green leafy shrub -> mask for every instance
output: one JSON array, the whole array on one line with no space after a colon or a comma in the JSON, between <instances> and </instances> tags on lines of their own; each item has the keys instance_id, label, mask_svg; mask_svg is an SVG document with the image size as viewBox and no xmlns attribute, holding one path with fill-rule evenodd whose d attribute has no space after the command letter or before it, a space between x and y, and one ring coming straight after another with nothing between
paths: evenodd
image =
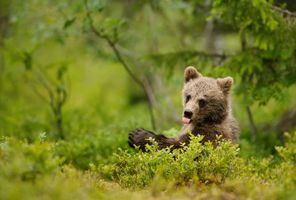
<instances>
[{"instance_id":1,"label":"green leafy shrub","mask_svg":"<svg viewBox=\"0 0 296 200\"><path fill-rule=\"evenodd\" d=\"M284 146L279 146L275 147L280 156L284 159L288 161L291 161L292 163L296 163L296 132L293 133L295 134L291 134L291 135L287 133L285 135L287 139L287 141Z\"/></svg>"},{"instance_id":2,"label":"green leafy shrub","mask_svg":"<svg viewBox=\"0 0 296 200\"><path fill-rule=\"evenodd\" d=\"M199 191L205 192L206 196L210 198L216 198L225 196L231 196L237 198L245 198L258 199L258 195L265 199L275 198L276 199L292 199L295 194L296 180L295 161L293 160L295 155L295 145L294 138L296 134L293 134L283 147L277 147L281 156L270 156L263 158L250 157L246 158L240 156L238 145L235 145L230 142L217 138L217 146L210 143L200 144L202 136L193 136L190 144L181 149L173 150L169 148L159 150L156 143L146 147L147 151L146 153L140 151L133 154L122 150L115 155L115 163L107 165L102 165L95 169L99 173L106 178L118 182L122 187L136 189L146 188L153 192L176 190L176 186L183 188L187 191L189 186L197 187Z\"/></svg>"},{"instance_id":3,"label":"green leafy shrub","mask_svg":"<svg viewBox=\"0 0 296 200\"><path fill-rule=\"evenodd\" d=\"M0 145L0 176L15 179L20 179L23 181L34 181L38 177L43 175L56 173L59 168L60 159L54 155L53 151L54 145L50 143L46 142L36 142L31 144L11 138L6 138L1 140Z\"/></svg>"},{"instance_id":4,"label":"green leafy shrub","mask_svg":"<svg viewBox=\"0 0 296 200\"><path fill-rule=\"evenodd\" d=\"M81 169L89 169L91 164L97 165L109 162L108 158L111 158L113 153L120 147L125 149L127 146L126 137L126 133L128 132L127 128L121 127L109 129L107 128L102 130L97 133L92 134L86 133L79 136L73 138L69 141L60 141L56 143L55 150L55 154L60 157L64 158L64 164L70 164Z\"/></svg>"},{"instance_id":5,"label":"green leafy shrub","mask_svg":"<svg viewBox=\"0 0 296 200\"><path fill-rule=\"evenodd\" d=\"M162 199L169 199L173 197L178 197L188 199L193 195L197 198L219 199L223 198L238 199L293 199L295 195L296 182L295 159L295 133L289 136L285 146L275 148L279 151L279 156L269 156L265 158L245 158L240 156L238 145L217 138L217 146L210 143L201 144L202 136L193 136L190 145L180 149L173 150L169 148L159 150L156 143L147 147L146 153L140 151L132 153L127 150L121 150L112 157L102 159L104 146L94 147L88 144L96 138L87 139L83 137L76 141L76 146L80 143L83 147L67 146L77 153L68 155L62 159L57 155L57 151L62 151L58 145L45 141L45 135L40 135L40 140L30 144L26 142L10 138L1 139L0 146L0 198L7 199L36 199L44 197L53 197L57 199L80 199L84 197L91 199L110 199L124 195L123 199L145 199L153 196ZM66 164L75 161L84 160L83 164L88 165L86 172ZM146 189L133 192L122 188L135 189ZM64 159L71 159L66 162ZM115 151L109 149L105 151Z\"/></svg>"},{"instance_id":6,"label":"green leafy shrub","mask_svg":"<svg viewBox=\"0 0 296 200\"><path fill-rule=\"evenodd\" d=\"M146 148L149 153L139 152L131 154L126 151L122 151L116 155L117 162L111 166L104 166L99 170L109 177L112 177L125 187L140 188L144 187L150 184L157 175L165 179L182 185L195 180L199 180L202 182L210 182L221 183L225 178L230 177L237 173L243 167L242 162L238 155L239 150L237 145L233 145L231 142L222 140L218 138L218 146L216 147L211 143L209 142L204 145L200 143L202 136L193 137L189 146L184 146L184 148L172 150L169 148L158 150L157 144L150 146L148 144Z\"/></svg>"}]
</instances>

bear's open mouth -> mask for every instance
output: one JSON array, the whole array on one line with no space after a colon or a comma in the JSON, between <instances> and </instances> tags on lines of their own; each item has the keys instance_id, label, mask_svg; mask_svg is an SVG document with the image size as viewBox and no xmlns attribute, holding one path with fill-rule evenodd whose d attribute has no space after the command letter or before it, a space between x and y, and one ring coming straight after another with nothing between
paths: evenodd
<instances>
[{"instance_id":1,"label":"bear's open mouth","mask_svg":"<svg viewBox=\"0 0 296 200\"><path fill-rule=\"evenodd\" d=\"M193 120L185 117L182 118L182 123L185 124L190 124L192 121Z\"/></svg>"}]
</instances>

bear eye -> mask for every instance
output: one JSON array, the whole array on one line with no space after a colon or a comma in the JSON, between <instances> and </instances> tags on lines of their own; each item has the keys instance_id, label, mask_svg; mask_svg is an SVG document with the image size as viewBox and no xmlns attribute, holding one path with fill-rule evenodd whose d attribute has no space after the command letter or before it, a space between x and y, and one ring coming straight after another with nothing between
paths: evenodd
<instances>
[{"instance_id":1,"label":"bear eye","mask_svg":"<svg viewBox=\"0 0 296 200\"><path fill-rule=\"evenodd\" d=\"M199 107L201 108L205 107L207 103L205 99L201 99L199 100L198 101Z\"/></svg>"},{"instance_id":2,"label":"bear eye","mask_svg":"<svg viewBox=\"0 0 296 200\"><path fill-rule=\"evenodd\" d=\"M187 95L185 99L185 103L186 103L191 99L191 95Z\"/></svg>"}]
</instances>

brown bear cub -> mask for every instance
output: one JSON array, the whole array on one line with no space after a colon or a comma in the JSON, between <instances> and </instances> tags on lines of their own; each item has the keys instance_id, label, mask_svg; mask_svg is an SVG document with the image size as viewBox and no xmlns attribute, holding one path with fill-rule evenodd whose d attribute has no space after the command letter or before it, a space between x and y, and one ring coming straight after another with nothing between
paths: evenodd
<instances>
[{"instance_id":1,"label":"brown bear cub","mask_svg":"<svg viewBox=\"0 0 296 200\"><path fill-rule=\"evenodd\" d=\"M129 135L129 145L132 147L139 146L141 150L145 151L145 144L149 143L148 138L153 138L158 144L160 148L164 148L170 146L173 148L179 148L183 142L187 146L190 141L190 132L194 135L203 135L203 142L210 141L214 141L219 134L225 139L228 139L235 143L237 143L239 131L238 124L232 115L231 108L230 90L234 80L230 77L214 79L214 78L202 76L194 67L190 66L184 70L185 81L183 91L183 107L184 109L182 121L184 125L178 138L169 138L163 135L158 135L150 131L140 128L133 130Z\"/></svg>"}]
</instances>

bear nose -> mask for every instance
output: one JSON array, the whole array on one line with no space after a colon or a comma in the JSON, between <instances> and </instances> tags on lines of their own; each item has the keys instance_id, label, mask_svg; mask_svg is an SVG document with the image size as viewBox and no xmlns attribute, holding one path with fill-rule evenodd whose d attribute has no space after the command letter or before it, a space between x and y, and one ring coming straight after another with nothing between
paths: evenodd
<instances>
[{"instance_id":1,"label":"bear nose","mask_svg":"<svg viewBox=\"0 0 296 200\"><path fill-rule=\"evenodd\" d=\"M193 114L193 112L189 111L184 111L184 117L191 119L191 118Z\"/></svg>"}]
</instances>

